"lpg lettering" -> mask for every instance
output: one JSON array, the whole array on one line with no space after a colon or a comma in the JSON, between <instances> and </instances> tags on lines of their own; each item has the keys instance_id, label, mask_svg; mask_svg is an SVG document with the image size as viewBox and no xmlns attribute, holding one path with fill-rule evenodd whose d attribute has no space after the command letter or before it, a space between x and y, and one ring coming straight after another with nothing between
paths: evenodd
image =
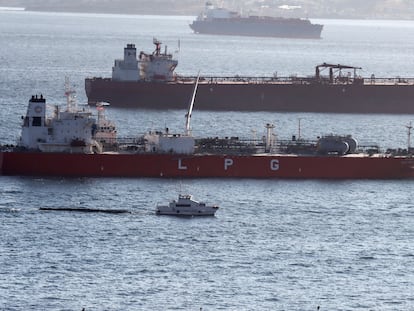
<instances>
[{"instance_id":1,"label":"lpg lettering","mask_svg":"<svg viewBox=\"0 0 414 311\"><path fill-rule=\"evenodd\" d=\"M224 160L224 170L225 170L229 169L227 168L233 165L233 159L227 158Z\"/></svg>"},{"instance_id":2,"label":"lpg lettering","mask_svg":"<svg viewBox=\"0 0 414 311\"><path fill-rule=\"evenodd\" d=\"M178 159L178 169L181 170L187 170L187 166L182 165L182 159Z\"/></svg>"},{"instance_id":3,"label":"lpg lettering","mask_svg":"<svg viewBox=\"0 0 414 311\"><path fill-rule=\"evenodd\" d=\"M276 171L279 170L279 160L277 159L272 159L270 162L270 168L272 171Z\"/></svg>"}]
</instances>

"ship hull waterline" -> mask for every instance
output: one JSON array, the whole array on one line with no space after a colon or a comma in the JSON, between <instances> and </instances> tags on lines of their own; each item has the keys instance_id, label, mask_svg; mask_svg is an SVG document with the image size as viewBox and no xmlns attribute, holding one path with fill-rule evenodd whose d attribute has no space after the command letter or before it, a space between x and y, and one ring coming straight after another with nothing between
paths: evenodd
<instances>
[{"instance_id":1,"label":"ship hull waterline","mask_svg":"<svg viewBox=\"0 0 414 311\"><path fill-rule=\"evenodd\" d=\"M296 25L291 23L285 25L280 22L274 23L265 23L262 21L254 22L247 19L241 19L237 20L231 19L230 20L224 19L216 19L213 21L194 21L189 27L196 33L202 34L221 35L249 36L262 37L294 38L301 39L320 39L323 25L314 25L305 23L297 24Z\"/></svg>"},{"instance_id":2,"label":"ship hull waterline","mask_svg":"<svg viewBox=\"0 0 414 311\"><path fill-rule=\"evenodd\" d=\"M260 155L189 155L167 154L99 154L50 153L32 152L0 152L1 175L42 176L71 177L140 177L163 178L247 178L304 179L398 179L414 177L414 158L402 157L366 156L302 156L266 154Z\"/></svg>"},{"instance_id":3,"label":"ship hull waterline","mask_svg":"<svg viewBox=\"0 0 414 311\"><path fill-rule=\"evenodd\" d=\"M346 84L342 85L263 83L213 83L199 82L195 106L197 110L224 111L264 111L287 112L346 113L414 114L414 84L378 84L368 85ZM112 107L153 109L157 110L174 109L187 109L188 101L188 95L192 92L193 84L176 82L129 82L113 81L109 79L85 79L85 88L88 99L88 103L92 105L98 102L109 102Z\"/></svg>"}]
</instances>

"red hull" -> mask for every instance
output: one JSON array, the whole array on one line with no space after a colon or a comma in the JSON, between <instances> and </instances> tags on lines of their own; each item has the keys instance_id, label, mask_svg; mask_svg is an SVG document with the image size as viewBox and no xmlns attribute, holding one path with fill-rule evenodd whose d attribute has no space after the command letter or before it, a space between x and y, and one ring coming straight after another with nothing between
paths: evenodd
<instances>
[{"instance_id":1,"label":"red hull","mask_svg":"<svg viewBox=\"0 0 414 311\"><path fill-rule=\"evenodd\" d=\"M414 177L414 159L405 157L331 156L308 156L264 155L237 156L229 155L183 155L161 154L72 154L13 152L1 152L0 156L1 174L6 175L48 176L71 177L152 177L175 178L280 178L311 179L397 179Z\"/></svg>"},{"instance_id":2,"label":"red hull","mask_svg":"<svg viewBox=\"0 0 414 311\"><path fill-rule=\"evenodd\" d=\"M199 82L195 105L195 109L200 110L225 111L271 111L296 112L365 113L414 114L414 107L412 100L414 96L414 84L350 84L346 85L336 84L320 84L264 83L247 83L237 82L209 83L204 80ZM85 88L89 103L94 104L100 101L105 101L116 107L156 109L187 109L190 95L194 86L193 83L131 82L119 82L108 79L85 79Z\"/></svg>"}]
</instances>

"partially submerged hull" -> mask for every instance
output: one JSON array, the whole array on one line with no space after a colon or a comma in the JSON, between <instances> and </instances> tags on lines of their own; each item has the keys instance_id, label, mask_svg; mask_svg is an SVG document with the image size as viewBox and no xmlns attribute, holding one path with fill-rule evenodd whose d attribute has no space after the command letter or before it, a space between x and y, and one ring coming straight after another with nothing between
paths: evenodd
<instances>
[{"instance_id":1,"label":"partially submerged hull","mask_svg":"<svg viewBox=\"0 0 414 311\"><path fill-rule=\"evenodd\" d=\"M268 111L291 112L363 113L398 114L414 114L414 84L402 83L346 84L299 83L269 82L239 81L221 82L200 79L195 105L197 110L226 111ZM161 82L137 82L115 81L111 79L94 78L85 80L85 87L89 105L102 101L108 102L114 107L157 109L186 109L188 104L188 94L192 93L193 81Z\"/></svg>"},{"instance_id":2,"label":"partially submerged hull","mask_svg":"<svg viewBox=\"0 0 414 311\"><path fill-rule=\"evenodd\" d=\"M51 176L66 177L145 177L168 178L265 178L320 179L397 179L414 177L414 158L408 157L394 157L359 155L335 156L308 156L267 154L249 155L202 154L190 155L168 154L124 154L120 153L90 154L23 152L12 151L14 152L0 152L1 175Z\"/></svg>"},{"instance_id":3,"label":"partially submerged hull","mask_svg":"<svg viewBox=\"0 0 414 311\"><path fill-rule=\"evenodd\" d=\"M305 20L293 19L285 19L241 18L235 18L231 19L198 20L196 20L190 25L191 29L196 33L204 34L223 35L253 36L260 37L298 38L303 39L320 39L323 25L313 24Z\"/></svg>"},{"instance_id":4,"label":"partially submerged hull","mask_svg":"<svg viewBox=\"0 0 414 311\"><path fill-rule=\"evenodd\" d=\"M198 216L213 216L215 215L215 211L195 211L197 212L191 211L186 211L181 209L175 210L169 210L165 209L165 210L159 208L156 210L156 214L158 215L175 216L183 216L187 217Z\"/></svg>"},{"instance_id":5,"label":"partially submerged hull","mask_svg":"<svg viewBox=\"0 0 414 311\"><path fill-rule=\"evenodd\" d=\"M157 206L156 210L156 214L158 215L179 216L214 216L218 208L210 207L206 207L206 206L198 208L199 207L191 207L181 206L173 207L173 208L169 206Z\"/></svg>"},{"instance_id":6,"label":"partially submerged hull","mask_svg":"<svg viewBox=\"0 0 414 311\"><path fill-rule=\"evenodd\" d=\"M265 37L299 38L314 39L319 38L324 25L313 24L307 19L264 16L261 13L260 16L254 15L245 16L240 13L221 7L216 7L208 1L204 10L190 26L196 33L208 34L229 35L254 36Z\"/></svg>"}]
</instances>

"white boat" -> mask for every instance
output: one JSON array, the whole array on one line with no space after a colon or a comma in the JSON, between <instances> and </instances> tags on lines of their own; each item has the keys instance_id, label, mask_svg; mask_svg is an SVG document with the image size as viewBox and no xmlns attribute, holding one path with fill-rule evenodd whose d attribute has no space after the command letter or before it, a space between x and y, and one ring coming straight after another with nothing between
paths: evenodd
<instances>
[{"instance_id":1,"label":"white boat","mask_svg":"<svg viewBox=\"0 0 414 311\"><path fill-rule=\"evenodd\" d=\"M215 205L206 205L206 203L200 202L194 200L192 195L186 194L179 194L178 201L174 200L170 201L168 205L157 205L156 210L156 215L164 215L187 216L214 216L219 207Z\"/></svg>"}]
</instances>

